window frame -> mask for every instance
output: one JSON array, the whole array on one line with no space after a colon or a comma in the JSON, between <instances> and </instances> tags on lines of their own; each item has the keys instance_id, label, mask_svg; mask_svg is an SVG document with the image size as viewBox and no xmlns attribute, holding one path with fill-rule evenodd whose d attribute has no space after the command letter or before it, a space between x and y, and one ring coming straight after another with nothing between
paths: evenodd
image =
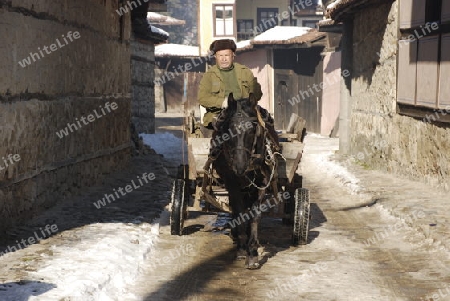
<instances>
[{"instance_id":1,"label":"window frame","mask_svg":"<svg viewBox=\"0 0 450 301\"><path fill-rule=\"evenodd\" d=\"M227 38L227 37L231 38L235 38L236 36L237 27L236 20L236 13L235 4L225 3L214 3L212 6L213 26L213 37L216 38L216 37L221 38ZM226 32L227 32L226 27L225 18L223 18L224 26L224 34L217 34L216 17L216 15L217 7L221 7L224 9L221 11L225 11L225 7L231 7L232 9L232 25L233 27L232 34L227 35Z\"/></svg>"},{"instance_id":2,"label":"window frame","mask_svg":"<svg viewBox=\"0 0 450 301\"><path fill-rule=\"evenodd\" d=\"M258 7L257 10L257 28L260 29L260 28L265 29L261 32L264 32L274 27L279 25L279 9L275 7L271 8L266 7L262 8ZM273 18L277 24L271 25L271 27L266 28L263 23L261 15L261 13L265 13L266 12L274 12L274 16ZM269 21L272 18L268 18Z\"/></svg>"},{"instance_id":3,"label":"window frame","mask_svg":"<svg viewBox=\"0 0 450 301\"><path fill-rule=\"evenodd\" d=\"M246 36L253 37L254 35L254 20L252 19L237 19L236 22L237 39L238 41L243 40L247 40ZM239 31L240 23L242 23L246 24L247 22L250 23L250 30L249 32L245 31L243 32ZM245 24L244 27L246 27Z\"/></svg>"},{"instance_id":4,"label":"window frame","mask_svg":"<svg viewBox=\"0 0 450 301\"><path fill-rule=\"evenodd\" d=\"M449 38L450 32L450 18L446 19L442 8L445 0L424 0L424 2L417 2L413 0L400 0L400 6L398 14L399 20L399 37L397 41L397 71L396 76L397 90L396 101L399 114L421 119L425 122L431 122L437 124L450 123L450 99L443 99L450 91L440 89L445 80L441 69L445 66L446 72L450 72L450 63L443 52L443 40ZM423 98L426 85L434 92L433 101L427 103L427 99ZM425 52L426 46L430 44L430 40L435 40L433 50L438 51ZM424 74L427 70L435 80L427 83ZM428 22L432 25L433 31L424 30ZM427 69L423 69L425 65L432 66ZM420 8L415 7L414 4L420 4ZM432 59L424 59L424 57Z\"/></svg>"}]
</instances>

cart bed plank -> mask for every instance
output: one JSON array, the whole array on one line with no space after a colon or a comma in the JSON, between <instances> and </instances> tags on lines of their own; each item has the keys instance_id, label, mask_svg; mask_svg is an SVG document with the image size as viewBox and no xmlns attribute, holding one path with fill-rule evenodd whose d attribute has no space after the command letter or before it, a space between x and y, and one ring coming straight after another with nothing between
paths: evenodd
<instances>
[{"instance_id":1,"label":"cart bed plank","mask_svg":"<svg viewBox=\"0 0 450 301\"><path fill-rule=\"evenodd\" d=\"M291 182L295 174L302 157L303 150L304 144L300 142L296 141L290 142L279 142L282 147L282 153L286 161L279 157L278 164L278 177L286 179Z\"/></svg>"},{"instance_id":2,"label":"cart bed plank","mask_svg":"<svg viewBox=\"0 0 450 301\"><path fill-rule=\"evenodd\" d=\"M297 141L292 141L290 142L280 142L282 149L282 153L286 161L280 158L279 157L278 172L278 177L286 179L291 182L295 174L301 160L304 144ZM203 175L203 169L208 157L209 152L210 138L189 138L188 141L189 169L189 179L195 179Z\"/></svg>"}]
</instances>

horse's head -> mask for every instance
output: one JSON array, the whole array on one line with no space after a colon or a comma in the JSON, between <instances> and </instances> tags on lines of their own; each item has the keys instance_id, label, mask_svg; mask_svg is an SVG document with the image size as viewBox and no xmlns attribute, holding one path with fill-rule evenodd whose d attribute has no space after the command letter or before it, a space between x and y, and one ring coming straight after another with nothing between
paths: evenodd
<instances>
[{"instance_id":1,"label":"horse's head","mask_svg":"<svg viewBox=\"0 0 450 301\"><path fill-rule=\"evenodd\" d=\"M253 164L254 160L257 156L260 145L262 129L258 122L257 113L257 101L252 93L248 98L235 100L231 93L228 99L228 107L224 110L225 120L220 126L219 132L223 141L223 149L225 158L229 166L237 176L241 176L250 170L254 168Z\"/></svg>"}]
</instances>

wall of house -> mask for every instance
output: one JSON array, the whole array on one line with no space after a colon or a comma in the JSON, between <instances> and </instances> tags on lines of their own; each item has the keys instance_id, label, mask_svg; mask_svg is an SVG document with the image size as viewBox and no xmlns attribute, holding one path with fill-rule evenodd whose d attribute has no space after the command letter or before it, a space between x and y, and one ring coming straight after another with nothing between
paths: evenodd
<instances>
[{"instance_id":1,"label":"wall of house","mask_svg":"<svg viewBox=\"0 0 450 301\"><path fill-rule=\"evenodd\" d=\"M321 124L320 134L328 136L332 133L337 134L338 123L340 104L340 91L341 61L341 52L329 52L324 56L323 63L323 77L324 87L322 91L322 101Z\"/></svg>"},{"instance_id":2,"label":"wall of house","mask_svg":"<svg viewBox=\"0 0 450 301\"><path fill-rule=\"evenodd\" d=\"M269 51L265 49L257 49L250 51L242 52L238 52L236 58L236 62L240 63L246 66L251 69L254 75L257 79L261 86L263 96L259 103L262 107L266 109L273 114L274 110L273 97L273 87L272 83L273 73L272 63L268 53Z\"/></svg>"},{"instance_id":3,"label":"wall of house","mask_svg":"<svg viewBox=\"0 0 450 301\"><path fill-rule=\"evenodd\" d=\"M265 25L263 24L257 24L257 8L278 8L278 12L282 15L282 12L289 12L288 6L290 1L283 1L261 0L256 1L250 0L246 0L242 1L237 1L236 5L237 19L254 19L254 26L260 27ZM279 23L276 25L281 25L281 19L276 21ZM268 28L263 29L267 30Z\"/></svg>"},{"instance_id":4,"label":"wall of house","mask_svg":"<svg viewBox=\"0 0 450 301\"><path fill-rule=\"evenodd\" d=\"M19 222L73 194L80 193L84 187L98 183L104 175L127 164L130 152L130 48L128 44L131 23L129 14L121 17L115 12L119 2L115 0L96 1L24 0L4 2L0 10L1 25L0 36L8 43L1 43L0 68L0 169L0 234L7 227ZM67 135L63 134L61 130L67 131Z\"/></svg>"},{"instance_id":5,"label":"wall of house","mask_svg":"<svg viewBox=\"0 0 450 301\"><path fill-rule=\"evenodd\" d=\"M445 126L437 126L418 119L400 115L396 113L396 70L397 63L396 48L390 45L396 45L398 34L398 1L388 4L381 4L374 7L362 10L355 14L353 40L353 75L351 93L351 151L360 161L369 166L385 170L446 188L450 188L450 128Z\"/></svg>"},{"instance_id":6,"label":"wall of house","mask_svg":"<svg viewBox=\"0 0 450 301\"><path fill-rule=\"evenodd\" d=\"M155 58L154 51L155 47L153 42L137 39L133 39L131 43L131 69L132 91L132 121L135 126L138 133L155 133L155 86L154 82L155 74Z\"/></svg>"},{"instance_id":7,"label":"wall of house","mask_svg":"<svg viewBox=\"0 0 450 301\"><path fill-rule=\"evenodd\" d=\"M214 36L213 4L230 4L234 6L235 0L203 0L199 1L199 5L198 10L200 18L198 20L199 26L198 24L199 32L198 34L199 38L199 49L201 55L207 55L208 53L210 44L216 39Z\"/></svg>"}]
</instances>

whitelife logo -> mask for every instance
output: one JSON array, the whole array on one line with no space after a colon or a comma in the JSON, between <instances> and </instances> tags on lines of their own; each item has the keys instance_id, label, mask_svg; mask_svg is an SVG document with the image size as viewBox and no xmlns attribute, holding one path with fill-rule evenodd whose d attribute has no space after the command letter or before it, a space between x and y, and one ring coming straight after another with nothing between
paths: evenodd
<instances>
[{"instance_id":1,"label":"whitelife logo","mask_svg":"<svg viewBox=\"0 0 450 301\"><path fill-rule=\"evenodd\" d=\"M2 157L3 164L1 161L0 164L0 171L4 170L10 166L21 160L21 158L19 154L13 154L15 155L9 154L6 157Z\"/></svg>"},{"instance_id":2,"label":"whitelife logo","mask_svg":"<svg viewBox=\"0 0 450 301\"><path fill-rule=\"evenodd\" d=\"M75 40L79 39L81 34L77 31L73 32L69 31L66 35L67 35L67 40L65 35L63 33L62 37L63 43L59 40L59 38L56 39L56 43L54 43L49 46L44 46L42 50L39 46L38 48L38 52L30 52L30 55L26 58L21 61L18 62L21 67L24 68L32 64L32 62L36 62L38 60L45 57L44 51L47 55L48 55L55 51L64 47Z\"/></svg>"},{"instance_id":3,"label":"whitelife logo","mask_svg":"<svg viewBox=\"0 0 450 301\"><path fill-rule=\"evenodd\" d=\"M9 246L2 252L0 252L0 256L4 255L10 252L15 252L28 246L36 243L43 239L45 239L49 237L58 232L58 226L55 224L49 225L47 224L44 229L40 228L39 227L40 233L37 231L33 233L33 236L31 236L26 239L21 239L20 242L16 239L16 245L10 246ZM39 235L42 234L42 236Z\"/></svg>"},{"instance_id":4,"label":"whitelife logo","mask_svg":"<svg viewBox=\"0 0 450 301\"><path fill-rule=\"evenodd\" d=\"M116 192L116 189L112 189L114 190L114 194L109 194L105 193L104 197L96 202L92 204L98 209L100 209L110 203L131 192L147 184L151 181L155 179L155 174L153 173L145 173L141 176L137 176L140 185L137 185L133 179L130 184L126 185L123 189L123 187L119 187ZM145 184L143 182L144 180Z\"/></svg>"},{"instance_id":5,"label":"whitelife logo","mask_svg":"<svg viewBox=\"0 0 450 301\"><path fill-rule=\"evenodd\" d=\"M144 3L146 3L150 0L136 0L134 1L127 1L127 4L122 6L117 10L116 11L119 16L122 16L127 13L140 6Z\"/></svg>"},{"instance_id":6,"label":"whitelife logo","mask_svg":"<svg viewBox=\"0 0 450 301\"><path fill-rule=\"evenodd\" d=\"M117 110L118 106L116 102L111 102L113 103L106 102L104 106L105 107L99 106L101 110L102 115L98 113L96 109L92 111L94 112L93 113L88 115L87 117L83 116L80 117L80 121L78 118L75 119L76 123L67 123L67 126L63 129L55 133L61 139L64 137L69 135L69 129L71 133L81 128L83 125L85 126L106 115L112 112L112 110Z\"/></svg>"}]
</instances>

